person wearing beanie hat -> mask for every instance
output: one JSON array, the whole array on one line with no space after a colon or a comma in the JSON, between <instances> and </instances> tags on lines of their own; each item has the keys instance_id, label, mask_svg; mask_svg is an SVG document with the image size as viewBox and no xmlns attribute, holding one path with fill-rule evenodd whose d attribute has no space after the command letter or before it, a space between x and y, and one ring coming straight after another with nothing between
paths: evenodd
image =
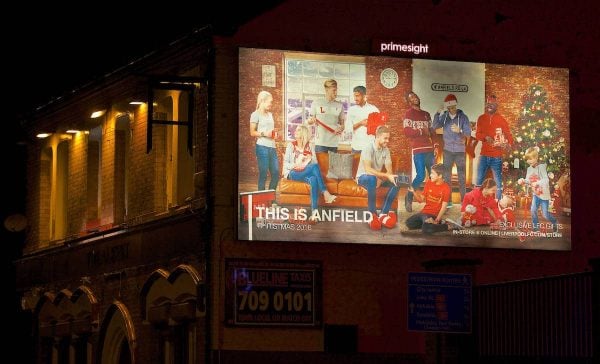
<instances>
[{"instance_id":1,"label":"person wearing beanie hat","mask_svg":"<svg viewBox=\"0 0 600 364\"><path fill-rule=\"evenodd\" d=\"M444 99L443 106L438 110L434 116L433 125L434 129L442 128L444 145L443 156L443 163L445 170L444 180L451 184L451 173L453 165L456 165L457 169L458 178L461 201L466 193L466 165L465 140L471 138L471 131L469 119L463 111L457 108L458 102L457 97L453 94L448 94ZM450 201L449 207L453 206Z\"/></svg>"},{"instance_id":2,"label":"person wearing beanie hat","mask_svg":"<svg viewBox=\"0 0 600 364\"><path fill-rule=\"evenodd\" d=\"M476 187L480 187L485 177L487 172L490 168L497 186L496 199L500 200L502 196L502 159L505 151L507 151L513 143L513 138L506 120L497 112L498 102L496 95L490 95L486 98L485 111L477 120L475 138L482 142L482 146L477 171Z\"/></svg>"}]
</instances>

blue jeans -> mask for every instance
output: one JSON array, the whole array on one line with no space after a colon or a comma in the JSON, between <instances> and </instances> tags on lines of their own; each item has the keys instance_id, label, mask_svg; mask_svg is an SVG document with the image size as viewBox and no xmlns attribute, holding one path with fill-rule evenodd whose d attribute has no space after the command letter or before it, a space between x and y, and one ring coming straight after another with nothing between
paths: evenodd
<instances>
[{"instance_id":1,"label":"blue jeans","mask_svg":"<svg viewBox=\"0 0 600 364\"><path fill-rule=\"evenodd\" d=\"M330 151L335 153L336 151L337 153L337 147L331 147L319 145L315 145L315 153L322 152L326 152Z\"/></svg>"},{"instance_id":2,"label":"blue jeans","mask_svg":"<svg viewBox=\"0 0 600 364\"><path fill-rule=\"evenodd\" d=\"M363 174L358 178L358 184L366 188L368 196L368 210L375 216L373 217L377 216L376 199L377 177L373 175ZM382 214L387 214L389 211L393 202L397 195L398 191L398 187L394 185L388 181L386 181L381 184L381 187L390 187L384 201L381 211Z\"/></svg>"},{"instance_id":3,"label":"blue jeans","mask_svg":"<svg viewBox=\"0 0 600 364\"><path fill-rule=\"evenodd\" d=\"M539 206L541 207L542 213L545 219L549 221L555 226L557 222L555 218L550 214L548 210L549 206L549 200L544 200L534 195L532 200L531 209L533 228L534 232L539 230L538 219L538 215L537 211Z\"/></svg>"},{"instance_id":4,"label":"blue jeans","mask_svg":"<svg viewBox=\"0 0 600 364\"><path fill-rule=\"evenodd\" d=\"M319 194L325 191L326 187L322 178L318 164L313 163L309 163L303 171L297 171L291 170L288 175L288 179L292 180L305 182L310 185L311 207L313 211L317 209L318 205Z\"/></svg>"},{"instance_id":5,"label":"blue jeans","mask_svg":"<svg viewBox=\"0 0 600 364\"><path fill-rule=\"evenodd\" d=\"M425 172L430 173L431 171L431 166L433 165L434 157L433 152L427 152L425 153L418 153L413 155L413 159L416 171L416 175L413 180L412 185L413 189L418 189L425 179L426 175Z\"/></svg>"},{"instance_id":6,"label":"blue jeans","mask_svg":"<svg viewBox=\"0 0 600 364\"><path fill-rule=\"evenodd\" d=\"M480 155L479 159L479 163L477 173L476 187L481 186L485 177L487 170L491 168L494 180L496 182L497 188L496 198L500 200L502 196L502 178L501 174L502 170L502 158L498 157L492 157Z\"/></svg>"},{"instance_id":7,"label":"blue jeans","mask_svg":"<svg viewBox=\"0 0 600 364\"><path fill-rule=\"evenodd\" d=\"M279 163L276 148L263 146L256 144L256 153L259 171L258 184L258 190L265 190L267 175L267 170L271 177L269 188L274 190L276 189L280 178Z\"/></svg>"},{"instance_id":8,"label":"blue jeans","mask_svg":"<svg viewBox=\"0 0 600 364\"><path fill-rule=\"evenodd\" d=\"M443 164L445 171L443 177L446 183L452 188L452 182L451 178L452 172L452 166L456 164L461 201L463 200L466 192L466 163L465 152L451 152L444 149L443 156Z\"/></svg>"}]
</instances>

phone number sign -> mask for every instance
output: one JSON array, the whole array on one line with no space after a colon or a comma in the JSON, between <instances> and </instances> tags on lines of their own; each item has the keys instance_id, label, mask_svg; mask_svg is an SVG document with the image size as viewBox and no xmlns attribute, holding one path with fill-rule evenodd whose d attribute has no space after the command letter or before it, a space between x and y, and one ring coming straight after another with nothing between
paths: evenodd
<instances>
[{"instance_id":1,"label":"phone number sign","mask_svg":"<svg viewBox=\"0 0 600 364\"><path fill-rule=\"evenodd\" d=\"M319 262L273 261L237 259L226 259L226 295L225 299L226 309L226 321L227 325L244 326L289 326L316 327L321 325L321 266Z\"/></svg>"}]
</instances>

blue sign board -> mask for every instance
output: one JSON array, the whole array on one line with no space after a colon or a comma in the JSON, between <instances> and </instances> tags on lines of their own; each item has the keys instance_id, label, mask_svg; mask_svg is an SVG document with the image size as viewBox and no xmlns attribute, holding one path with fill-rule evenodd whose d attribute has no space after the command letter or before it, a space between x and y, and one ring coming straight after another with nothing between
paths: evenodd
<instances>
[{"instance_id":1,"label":"blue sign board","mask_svg":"<svg viewBox=\"0 0 600 364\"><path fill-rule=\"evenodd\" d=\"M458 333L471 333L472 293L472 278L469 274L421 273L409 272L408 279L408 331L415 331Z\"/></svg>"}]
</instances>

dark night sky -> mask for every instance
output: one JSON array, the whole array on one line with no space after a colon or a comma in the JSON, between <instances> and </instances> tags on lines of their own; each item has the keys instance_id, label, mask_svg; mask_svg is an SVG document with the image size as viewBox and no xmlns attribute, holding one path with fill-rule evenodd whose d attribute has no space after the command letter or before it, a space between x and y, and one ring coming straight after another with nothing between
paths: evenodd
<instances>
[{"instance_id":1,"label":"dark night sky","mask_svg":"<svg viewBox=\"0 0 600 364\"><path fill-rule=\"evenodd\" d=\"M221 32L226 32L245 20L252 14L257 14L279 1L267 0L258 5L244 5L236 15L213 13L200 8L199 2L190 8L174 9L172 4L158 8L149 8L147 3L128 10L105 3L86 3L86 9L60 7L57 3L45 4L33 14L23 7L15 13L15 26L2 25L3 43L8 49L4 58L8 65L10 87L13 91L9 101L14 114L25 112L119 67L154 50L165 46L170 42L210 22ZM30 5L16 5L25 7Z\"/></svg>"}]
</instances>

